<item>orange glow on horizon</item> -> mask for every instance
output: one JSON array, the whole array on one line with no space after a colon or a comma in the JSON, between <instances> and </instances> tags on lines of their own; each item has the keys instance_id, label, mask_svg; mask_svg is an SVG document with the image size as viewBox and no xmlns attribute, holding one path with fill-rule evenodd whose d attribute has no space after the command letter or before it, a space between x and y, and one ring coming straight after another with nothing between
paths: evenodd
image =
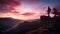
<instances>
[{"instance_id":1,"label":"orange glow on horizon","mask_svg":"<svg viewBox=\"0 0 60 34\"><path fill-rule=\"evenodd\" d=\"M15 10L14 10L9 11L8 9L6 13L0 13L0 18L4 17L2 18L6 17L10 17L15 19L24 20L29 20L40 19L40 16L45 15L47 15L46 11L47 12L46 8L42 7L36 7L38 8L29 6L28 7L26 6L18 6L13 8L15 8ZM51 15L52 17L52 14Z\"/></svg>"}]
</instances>

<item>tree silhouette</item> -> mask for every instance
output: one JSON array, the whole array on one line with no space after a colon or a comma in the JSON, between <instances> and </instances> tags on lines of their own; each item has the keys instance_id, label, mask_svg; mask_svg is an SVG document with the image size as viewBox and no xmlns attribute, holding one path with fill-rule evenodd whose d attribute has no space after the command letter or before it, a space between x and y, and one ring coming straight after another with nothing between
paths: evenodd
<instances>
[{"instance_id":1,"label":"tree silhouette","mask_svg":"<svg viewBox=\"0 0 60 34\"><path fill-rule=\"evenodd\" d=\"M55 8L53 8L55 16L54 14L55 17L57 14L57 9Z\"/></svg>"}]
</instances>

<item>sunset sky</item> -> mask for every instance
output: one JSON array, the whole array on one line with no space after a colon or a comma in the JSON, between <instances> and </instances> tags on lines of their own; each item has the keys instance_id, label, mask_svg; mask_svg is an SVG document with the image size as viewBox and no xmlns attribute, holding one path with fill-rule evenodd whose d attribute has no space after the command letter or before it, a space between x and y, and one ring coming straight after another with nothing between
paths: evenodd
<instances>
[{"instance_id":1,"label":"sunset sky","mask_svg":"<svg viewBox=\"0 0 60 34\"><path fill-rule=\"evenodd\" d=\"M47 8L49 5L51 9L54 8L56 8L59 12L60 10L60 0L0 0L0 18L9 17L16 19L27 20L39 19L41 17L39 16L46 15L47 15ZM52 13L51 15L53 16Z\"/></svg>"}]
</instances>

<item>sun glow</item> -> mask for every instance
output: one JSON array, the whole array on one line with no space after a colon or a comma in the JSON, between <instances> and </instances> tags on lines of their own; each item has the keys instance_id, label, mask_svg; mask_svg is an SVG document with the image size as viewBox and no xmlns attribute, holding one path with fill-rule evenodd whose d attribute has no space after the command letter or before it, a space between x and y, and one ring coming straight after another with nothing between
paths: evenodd
<instances>
[{"instance_id":1,"label":"sun glow","mask_svg":"<svg viewBox=\"0 0 60 34\"><path fill-rule=\"evenodd\" d=\"M34 8L33 7L19 6L18 7L15 7L15 9L18 13L15 13L19 15L14 15L14 16L11 16L12 18L15 18L15 19L21 19L21 20L34 20L34 19L37 19L40 18L40 11L37 10L34 10ZM16 16L14 17L14 16ZM18 13L19 13L19 14Z\"/></svg>"},{"instance_id":2,"label":"sun glow","mask_svg":"<svg viewBox=\"0 0 60 34\"><path fill-rule=\"evenodd\" d=\"M10 12L8 9L7 13L4 13L4 17L10 17L15 19L24 20L29 20L40 19L40 16L45 15L46 11L44 8L44 7L35 6L25 5L20 5L12 8L14 8L14 10L10 10ZM2 17L3 17L3 16L2 15Z\"/></svg>"},{"instance_id":3,"label":"sun glow","mask_svg":"<svg viewBox=\"0 0 60 34\"><path fill-rule=\"evenodd\" d=\"M13 10L4 14L5 16L3 17L10 17L16 19L25 20L29 20L40 19L40 15L41 16L46 12L43 12L47 10L43 10L39 8L38 9L34 7L28 6L18 6L13 8L15 8L15 10Z\"/></svg>"}]
</instances>

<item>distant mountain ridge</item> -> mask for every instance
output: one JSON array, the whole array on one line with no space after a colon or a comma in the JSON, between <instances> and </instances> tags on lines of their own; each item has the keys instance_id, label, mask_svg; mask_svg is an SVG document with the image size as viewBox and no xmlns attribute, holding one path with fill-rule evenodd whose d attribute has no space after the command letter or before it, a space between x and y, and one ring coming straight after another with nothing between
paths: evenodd
<instances>
[{"instance_id":1,"label":"distant mountain ridge","mask_svg":"<svg viewBox=\"0 0 60 34\"><path fill-rule=\"evenodd\" d=\"M6 30L12 27L14 27L14 25L16 25L17 24L17 27L18 25L20 26L20 22L21 22L21 24L23 26L23 25L27 25L30 24L30 27L32 22L31 23L27 21L26 22L23 22L22 20L14 19L13 18L0 18L0 25L1 25L1 28L0 28L1 30ZM40 22L40 19L34 20ZM33 25L36 23L33 23ZM22 22L21 21L22 21ZM34 22L34 21L33 21ZM37 23L36 24L37 24Z\"/></svg>"},{"instance_id":2,"label":"distant mountain ridge","mask_svg":"<svg viewBox=\"0 0 60 34\"><path fill-rule=\"evenodd\" d=\"M11 18L0 18L0 25L3 27L0 29L4 30L10 28L15 25L19 23L20 22L22 21L20 20L19 20Z\"/></svg>"}]
</instances>

